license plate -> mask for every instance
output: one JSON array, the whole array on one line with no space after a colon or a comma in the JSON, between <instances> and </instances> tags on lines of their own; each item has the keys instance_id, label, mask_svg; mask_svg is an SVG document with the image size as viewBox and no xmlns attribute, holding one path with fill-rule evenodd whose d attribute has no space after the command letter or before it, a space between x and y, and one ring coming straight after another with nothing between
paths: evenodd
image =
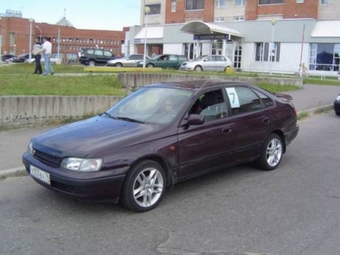
<instances>
[{"instance_id":1,"label":"license plate","mask_svg":"<svg viewBox=\"0 0 340 255\"><path fill-rule=\"evenodd\" d=\"M50 178L50 174L32 165L30 165L30 172L31 176L32 176L40 180L41 181L50 185L51 183Z\"/></svg>"}]
</instances>

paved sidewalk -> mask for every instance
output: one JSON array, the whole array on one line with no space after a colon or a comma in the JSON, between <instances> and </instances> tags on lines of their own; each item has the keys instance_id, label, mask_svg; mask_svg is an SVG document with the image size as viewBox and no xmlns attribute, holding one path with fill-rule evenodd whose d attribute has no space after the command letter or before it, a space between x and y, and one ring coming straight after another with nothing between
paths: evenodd
<instances>
[{"instance_id":1,"label":"paved sidewalk","mask_svg":"<svg viewBox=\"0 0 340 255\"><path fill-rule=\"evenodd\" d=\"M6 176L18 172L25 171L21 161L22 154L26 151L30 138L53 127L40 127L42 128L23 129L8 131L4 131L0 132L0 175ZM331 109L336 96L340 93L340 87L335 86L305 85L302 89L297 91L285 92L293 97L293 102L298 112L308 112L310 115L319 109Z\"/></svg>"}]
</instances>

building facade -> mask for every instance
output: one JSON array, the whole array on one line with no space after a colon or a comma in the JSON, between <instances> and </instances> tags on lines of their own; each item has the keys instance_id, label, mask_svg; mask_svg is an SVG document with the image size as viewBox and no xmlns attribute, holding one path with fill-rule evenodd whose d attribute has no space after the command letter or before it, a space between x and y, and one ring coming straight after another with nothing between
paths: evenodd
<instances>
[{"instance_id":1,"label":"building facade","mask_svg":"<svg viewBox=\"0 0 340 255\"><path fill-rule=\"evenodd\" d=\"M68 63L77 59L78 52L83 48L87 48L96 47L110 50L115 56L121 56L121 47L125 32L121 31L91 30L77 29L70 24L65 17L56 24L39 23L31 19L9 16L2 16L0 19L0 49L2 54L10 54L17 55L30 53L30 46L32 47L35 39L40 37L40 41L45 36L50 38L53 46L52 53L60 56L64 63Z\"/></svg>"},{"instance_id":2,"label":"building facade","mask_svg":"<svg viewBox=\"0 0 340 255\"><path fill-rule=\"evenodd\" d=\"M158 53L170 53L185 54L191 59L202 55L215 54L226 55L234 61L234 67L245 71L295 73L301 71L318 74L336 75L339 70L340 40L340 9L338 0L141 0L141 25L132 27L126 35L123 50L126 54L133 53L143 53L143 45L146 44L147 54Z\"/></svg>"}]
</instances>

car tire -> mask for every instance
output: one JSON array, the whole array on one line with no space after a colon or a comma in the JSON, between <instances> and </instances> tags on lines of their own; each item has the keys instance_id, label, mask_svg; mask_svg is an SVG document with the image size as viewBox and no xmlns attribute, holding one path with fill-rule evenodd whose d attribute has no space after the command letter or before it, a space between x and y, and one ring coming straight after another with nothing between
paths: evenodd
<instances>
[{"instance_id":1,"label":"car tire","mask_svg":"<svg viewBox=\"0 0 340 255\"><path fill-rule=\"evenodd\" d=\"M338 116L340 116L340 111L335 111L335 114Z\"/></svg>"},{"instance_id":2,"label":"car tire","mask_svg":"<svg viewBox=\"0 0 340 255\"><path fill-rule=\"evenodd\" d=\"M150 210L156 207L160 202L165 192L166 186L166 179L164 170L161 165L154 161L150 160L143 160L136 165L130 170L125 179L122 190L120 201L123 206L128 209L138 212L142 212Z\"/></svg>"},{"instance_id":3,"label":"car tire","mask_svg":"<svg viewBox=\"0 0 340 255\"><path fill-rule=\"evenodd\" d=\"M88 62L89 67L90 66L95 66L96 65L95 61L91 60Z\"/></svg>"},{"instance_id":4,"label":"car tire","mask_svg":"<svg viewBox=\"0 0 340 255\"><path fill-rule=\"evenodd\" d=\"M280 136L272 132L266 140L263 147L260 157L257 162L259 167L263 170L267 170L268 171L276 169L280 163L282 158L284 145Z\"/></svg>"},{"instance_id":5,"label":"car tire","mask_svg":"<svg viewBox=\"0 0 340 255\"><path fill-rule=\"evenodd\" d=\"M203 71L203 68L200 66L195 66L194 70L197 71Z\"/></svg>"},{"instance_id":6,"label":"car tire","mask_svg":"<svg viewBox=\"0 0 340 255\"><path fill-rule=\"evenodd\" d=\"M148 68L154 68L154 65L150 63L145 66Z\"/></svg>"},{"instance_id":7,"label":"car tire","mask_svg":"<svg viewBox=\"0 0 340 255\"><path fill-rule=\"evenodd\" d=\"M117 63L116 62L115 67L123 67L122 63Z\"/></svg>"}]
</instances>

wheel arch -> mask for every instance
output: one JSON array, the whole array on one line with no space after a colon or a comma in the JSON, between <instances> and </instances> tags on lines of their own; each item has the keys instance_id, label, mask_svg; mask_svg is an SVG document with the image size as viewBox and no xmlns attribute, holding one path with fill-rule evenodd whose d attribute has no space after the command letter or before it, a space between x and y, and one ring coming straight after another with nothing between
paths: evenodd
<instances>
[{"instance_id":1,"label":"wheel arch","mask_svg":"<svg viewBox=\"0 0 340 255\"><path fill-rule=\"evenodd\" d=\"M154 161L161 165L166 175L166 187L172 187L175 183L175 175L176 177L175 171L173 171L169 162L159 155L148 155L138 159L131 164L128 171L141 162L141 161L148 160Z\"/></svg>"},{"instance_id":2,"label":"wheel arch","mask_svg":"<svg viewBox=\"0 0 340 255\"><path fill-rule=\"evenodd\" d=\"M199 67L202 71L204 70L202 66L203 65L198 64L194 66L193 70L197 70L195 69Z\"/></svg>"},{"instance_id":3,"label":"wheel arch","mask_svg":"<svg viewBox=\"0 0 340 255\"><path fill-rule=\"evenodd\" d=\"M281 138L283 145L283 153L286 153L286 140L284 134L282 130L275 130L270 133L272 134L276 134ZM270 135L269 133L268 137Z\"/></svg>"}]
</instances>

